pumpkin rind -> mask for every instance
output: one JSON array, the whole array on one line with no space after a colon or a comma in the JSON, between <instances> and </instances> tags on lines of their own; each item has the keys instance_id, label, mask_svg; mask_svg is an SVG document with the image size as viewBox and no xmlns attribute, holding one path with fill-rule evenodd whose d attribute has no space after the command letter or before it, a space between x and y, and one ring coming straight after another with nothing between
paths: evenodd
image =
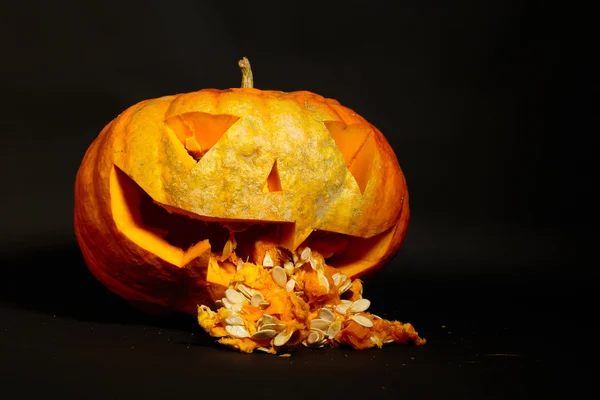
<instances>
[{"instance_id":1,"label":"pumpkin rind","mask_svg":"<svg viewBox=\"0 0 600 400\"><path fill-rule=\"evenodd\" d=\"M129 108L105 127L87 151L77 175L75 185L75 231L84 257L92 273L113 292L133 302L158 305L167 309L195 314L197 304L209 304L222 296L223 286L207 279L211 257L222 249L211 249L210 244L197 244L194 251L173 247L135 219L135 208L125 204L130 198L120 177L127 177L159 204L170 211L200 219L251 222L282 222L294 227L279 244L293 252L316 230L346 235L349 244L343 253L332 258L333 264L353 279L384 265L397 253L405 236L409 217L408 193L405 179L393 151L381 132L356 113L334 101L306 91L289 93L246 88L223 90L207 89L196 92L143 101ZM205 119L214 115L232 116L234 121L197 161L192 154L201 154L199 146L191 154L167 120L185 114L195 119L193 112ZM344 130L362 131L373 147L354 168L349 165L333 136L343 136ZM280 190L263 190L274 164L277 168ZM356 179L350 169L364 166L369 168L369 176ZM330 121L339 130L332 135Z\"/></svg>"}]
</instances>

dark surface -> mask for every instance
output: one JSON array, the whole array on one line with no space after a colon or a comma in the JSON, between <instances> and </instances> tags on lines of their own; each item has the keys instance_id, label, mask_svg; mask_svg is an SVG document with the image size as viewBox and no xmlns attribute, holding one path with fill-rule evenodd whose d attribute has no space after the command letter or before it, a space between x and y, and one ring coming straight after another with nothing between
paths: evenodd
<instances>
[{"instance_id":1,"label":"dark surface","mask_svg":"<svg viewBox=\"0 0 600 400\"><path fill-rule=\"evenodd\" d=\"M364 296L372 301L371 311L387 318L411 322L428 342L425 346L395 345L359 352L346 348L313 350L301 348L287 359L263 354L240 354L218 345L198 327L193 317L160 317L141 314L104 289L87 271L76 246L60 248L49 248L1 260L12 269L0 282L0 371L2 392L10 395L4 398L31 398L41 394L71 398L173 398L183 396L197 397L207 392L220 396L235 395L257 398L266 392L276 392L287 398L325 398L333 396L387 398L413 397L422 398L524 399L545 395L556 399L560 395L581 393L591 382L593 370L587 366L597 333L591 321L592 289L566 280L533 281L535 277L502 275L438 277L381 273L365 283Z\"/></svg>"}]
</instances>

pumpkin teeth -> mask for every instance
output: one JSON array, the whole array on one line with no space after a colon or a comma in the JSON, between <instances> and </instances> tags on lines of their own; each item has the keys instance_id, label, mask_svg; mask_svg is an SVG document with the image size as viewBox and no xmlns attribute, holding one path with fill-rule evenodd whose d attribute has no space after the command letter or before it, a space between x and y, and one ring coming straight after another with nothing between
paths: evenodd
<instances>
[{"instance_id":1,"label":"pumpkin teeth","mask_svg":"<svg viewBox=\"0 0 600 400\"><path fill-rule=\"evenodd\" d=\"M419 337L411 324L403 324L398 321L389 321L367 312L372 302L362 297L362 283L358 280L351 280L347 276L324 264L319 253L306 246L299 255L294 254L292 258L302 265L290 273L289 262L282 267L268 264L274 264L269 252L265 253L262 265L238 262L235 275L230 286L224 292L224 297L216 301L217 310L213 311L205 305L198 306L198 324L212 336L220 338L218 342L243 352L261 351L276 355L280 349L302 345L313 348L321 348L325 346L348 345L360 350L393 342L406 343L412 340L417 345L425 344L425 340ZM351 288L351 299L341 299L340 296ZM229 256L235 261L235 248Z\"/></svg>"}]
</instances>

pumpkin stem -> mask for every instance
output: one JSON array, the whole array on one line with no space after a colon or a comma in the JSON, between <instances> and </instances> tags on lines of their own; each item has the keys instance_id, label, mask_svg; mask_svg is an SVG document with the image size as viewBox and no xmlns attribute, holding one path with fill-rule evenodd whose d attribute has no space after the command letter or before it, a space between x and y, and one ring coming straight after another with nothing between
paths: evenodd
<instances>
[{"instance_id":1,"label":"pumpkin stem","mask_svg":"<svg viewBox=\"0 0 600 400\"><path fill-rule=\"evenodd\" d=\"M242 72L242 77L241 88L254 88L253 76L249 60L245 56L237 63Z\"/></svg>"}]
</instances>

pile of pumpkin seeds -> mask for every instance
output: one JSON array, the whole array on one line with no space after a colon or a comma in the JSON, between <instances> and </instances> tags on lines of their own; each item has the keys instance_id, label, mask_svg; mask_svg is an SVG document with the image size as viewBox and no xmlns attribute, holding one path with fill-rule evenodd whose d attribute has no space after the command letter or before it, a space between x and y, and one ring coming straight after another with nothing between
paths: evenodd
<instances>
[{"instance_id":1,"label":"pile of pumpkin seeds","mask_svg":"<svg viewBox=\"0 0 600 400\"><path fill-rule=\"evenodd\" d=\"M270 305L262 293L243 284L239 283L227 289L224 297L216 302L217 307L225 307L228 316L221 321L224 328L230 337L239 339L248 338L263 342L270 339L271 348L258 346L257 350L275 354L277 348L285 345L294 334L294 330L288 327L274 316L264 313L251 330L252 335L247 328L252 322L243 319L240 313L244 305L249 304L253 306L265 309ZM306 347L319 348L332 343L341 329L344 322L350 319L362 326L369 328L374 326L372 320L362 315L370 306L370 300L361 297L354 301L341 299L339 304L334 305L326 304L319 308L317 318L311 319L309 333L302 343ZM304 293L296 286L295 273L307 263L316 273L320 284L327 293L331 293L330 285L324 273L324 267L318 260L312 257L312 253L309 247L305 247L299 255L294 254L293 259L284 263L283 267L275 264L270 254L266 253L262 262L262 267L270 269L273 281L288 292L294 292L300 296ZM344 273L337 273L332 276L336 291L340 296L351 288L352 282ZM231 254L233 245L228 240L223 251L223 256ZM200 306L203 312L213 315L216 314L206 306ZM371 336L373 343L382 344L381 339L375 336ZM237 266L238 271L243 268L244 262L240 259ZM370 314L372 318L381 318Z\"/></svg>"}]
</instances>

